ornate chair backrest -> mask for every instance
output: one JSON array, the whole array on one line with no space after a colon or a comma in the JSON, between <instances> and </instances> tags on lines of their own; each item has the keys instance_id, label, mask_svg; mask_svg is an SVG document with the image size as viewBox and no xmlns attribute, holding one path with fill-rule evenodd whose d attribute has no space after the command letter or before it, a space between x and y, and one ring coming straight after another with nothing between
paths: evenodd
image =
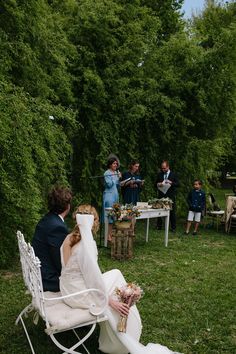
<instances>
[{"instance_id":1,"label":"ornate chair backrest","mask_svg":"<svg viewBox=\"0 0 236 354\"><path fill-rule=\"evenodd\" d=\"M32 301L33 305L39 312L42 317L45 318L43 289L41 274L41 269L40 271L41 265L40 260L36 257L33 249L30 244L25 242L24 235L19 231L17 231L17 235L20 258L22 268L22 272L25 285L32 297Z\"/></svg>"}]
</instances>

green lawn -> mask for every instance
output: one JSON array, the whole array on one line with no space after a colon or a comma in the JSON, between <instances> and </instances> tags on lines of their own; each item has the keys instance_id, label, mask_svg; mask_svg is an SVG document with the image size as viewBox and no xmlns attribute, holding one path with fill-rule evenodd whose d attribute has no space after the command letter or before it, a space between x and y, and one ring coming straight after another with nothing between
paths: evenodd
<instances>
[{"instance_id":1,"label":"green lawn","mask_svg":"<svg viewBox=\"0 0 236 354\"><path fill-rule=\"evenodd\" d=\"M99 248L100 264L103 272L118 267L123 273L128 281L136 281L144 290L145 294L138 306L143 320L143 326L142 343L157 342L186 354L195 353L201 354L210 353L236 353L236 314L235 310L236 298L236 232L227 236L221 228L217 234L216 229L200 227L200 236L183 236L183 222L179 222L178 233L169 235L169 246L164 248L164 232L155 230L153 222L150 226L149 242L145 244L145 221L138 221L134 251L134 256L133 260L123 262L111 260L109 249ZM29 301L26 297L20 271L17 267L12 267L11 271L0 271L0 289L1 293L0 304L0 352L4 354L23 353L31 353L21 325L15 327L14 322L18 314ZM37 354L56 353L60 352L43 331L43 323L41 322L36 326L32 324L31 316L27 321ZM91 354L100 353L97 349L97 332L89 342ZM66 335L63 339L70 342L72 336Z\"/></svg>"}]
</instances>

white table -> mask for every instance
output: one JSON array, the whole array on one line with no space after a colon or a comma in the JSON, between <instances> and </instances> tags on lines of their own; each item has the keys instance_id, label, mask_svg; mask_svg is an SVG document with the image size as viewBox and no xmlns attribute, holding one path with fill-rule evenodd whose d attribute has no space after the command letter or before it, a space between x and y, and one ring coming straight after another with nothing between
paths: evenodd
<instances>
[{"instance_id":1,"label":"white table","mask_svg":"<svg viewBox=\"0 0 236 354\"><path fill-rule=\"evenodd\" d=\"M168 238L169 222L170 210L164 209L140 209L141 215L138 217L136 217L136 220L147 219L146 230L146 242L148 242L149 232L149 219L153 218L164 217L165 219L165 237L164 241L166 248L168 245ZM105 225L104 242L104 246L107 247L108 224L108 221L107 212L112 209L110 208L106 208Z\"/></svg>"}]
</instances>

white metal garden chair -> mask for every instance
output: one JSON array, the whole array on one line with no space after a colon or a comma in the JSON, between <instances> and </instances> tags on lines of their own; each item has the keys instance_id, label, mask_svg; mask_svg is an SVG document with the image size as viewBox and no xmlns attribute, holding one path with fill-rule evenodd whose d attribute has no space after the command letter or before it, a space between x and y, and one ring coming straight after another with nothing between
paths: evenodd
<instances>
[{"instance_id":1,"label":"white metal garden chair","mask_svg":"<svg viewBox=\"0 0 236 354\"><path fill-rule=\"evenodd\" d=\"M18 244L24 282L28 292L32 297L31 303L22 310L16 321L16 325L21 321L32 352L34 354L35 352L31 341L23 318L31 311L35 311L37 316L40 316L45 322L46 327L45 332L50 336L52 340L64 353L81 354L77 349L82 345L88 354L89 352L84 343L91 335L95 329L97 323L108 320L107 318L103 313L107 305L106 295L102 293L104 296L104 306L100 313L96 316L92 315L88 309L74 309L64 303L63 299L67 297L77 296L81 294L92 292L97 292L101 294L101 291L97 289L89 289L62 297L60 293L43 292L42 281L40 267L40 260L35 256L33 248L30 244L25 242L23 234L19 231L17 231ZM68 330L72 330L76 337L77 342L69 348L64 347L56 338L57 334ZM75 329L90 325L91 327L87 333L81 340L76 330Z\"/></svg>"}]
</instances>

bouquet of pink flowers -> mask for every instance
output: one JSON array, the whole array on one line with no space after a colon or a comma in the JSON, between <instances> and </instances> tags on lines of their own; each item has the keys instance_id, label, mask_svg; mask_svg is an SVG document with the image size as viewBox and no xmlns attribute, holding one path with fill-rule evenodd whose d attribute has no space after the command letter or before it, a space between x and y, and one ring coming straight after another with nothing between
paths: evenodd
<instances>
[{"instance_id":1,"label":"bouquet of pink flowers","mask_svg":"<svg viewBox=\"0 0 236 354\"><path fill-rule=\"evenodd\" d=\"M130 307L134 305L135 303L139 301L143 294L143 291L137 284L133 283L127 283L127 284L115 289L115 292L119 301L124 303L128 305ZM120 320L119 320L117 328L119 332L126 332L127 318L127 316L120 316Z\"/></svg>"}]
</instances>

